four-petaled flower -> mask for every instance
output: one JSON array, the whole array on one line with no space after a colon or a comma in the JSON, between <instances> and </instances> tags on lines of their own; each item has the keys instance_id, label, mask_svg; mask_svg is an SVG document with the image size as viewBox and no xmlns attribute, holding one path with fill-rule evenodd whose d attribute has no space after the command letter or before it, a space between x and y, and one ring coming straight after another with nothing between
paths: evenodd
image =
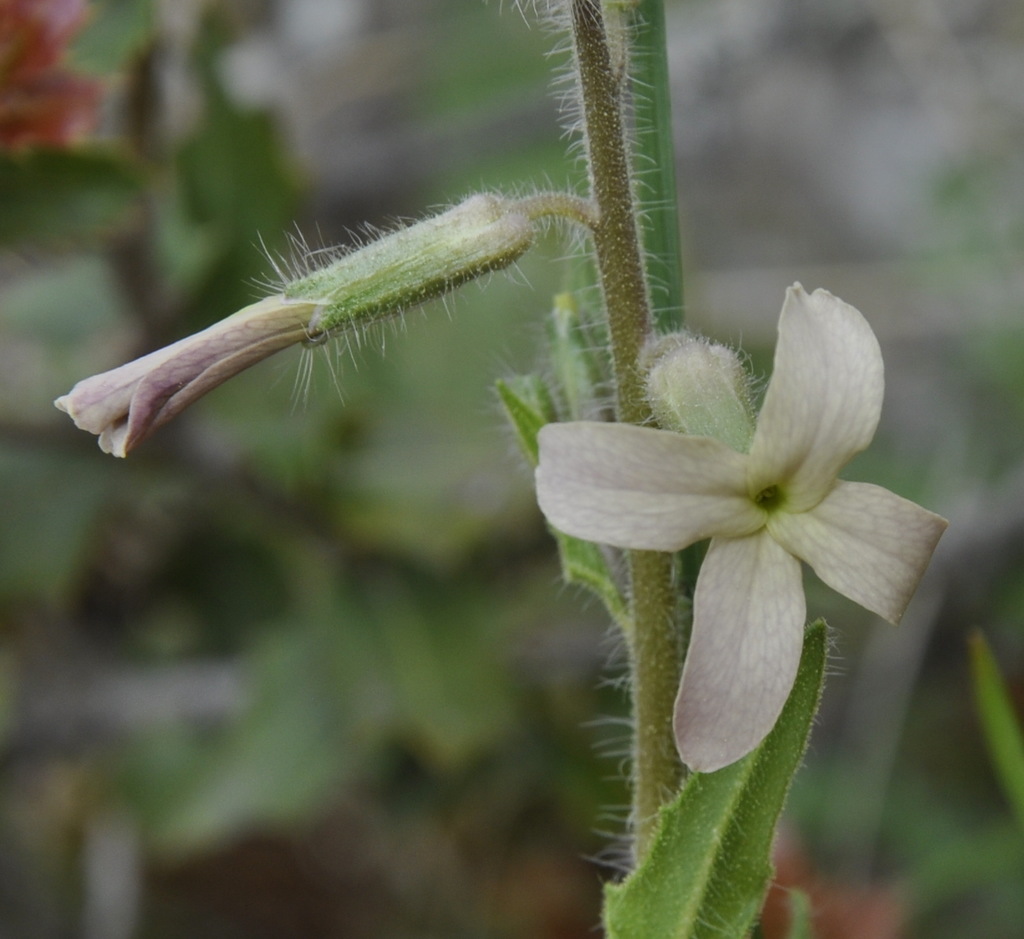
<instances>
[{"instance_id":1,"label":"four-petaled flower","mask_svg":"<svg viewBox=\"0 0 1024 939\"><path fill-rule=\"evenodd\" d=\"M696 771L709 772L735 761L757 746L774 724L792 686L800 657L806 610L800 561L806 562L831 587L894 624L899 621L948 522L879 486L837 480L841 468L871 442L879 420L884 388L882 357L874 334L859 311L820 289L808 297L798 283L788 290L779 323L774 369L748 453L740 453L718 440L623 424L580 422L546 425L539 434L538 501L549 522L570 535L623 548L675 551L710 537L711 541L694 590L692 635L675 708L674 730L681 759Z\"/></svg>"}]
</instances>

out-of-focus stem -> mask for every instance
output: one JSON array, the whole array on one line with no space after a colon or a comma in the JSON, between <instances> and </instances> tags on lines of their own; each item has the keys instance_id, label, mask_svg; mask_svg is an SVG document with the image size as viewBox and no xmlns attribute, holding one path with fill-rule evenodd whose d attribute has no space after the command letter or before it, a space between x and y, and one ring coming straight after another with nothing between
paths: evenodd
<instances>
[{"instance_id":1,"label":"out-of-focus stem","mask_svg":"<svg viewBox=\"0 0 1024 939\"><path fill-rule=\"evenodd\" d=\"M661 332L680 330L683 321L684 287L675 167L675 150L673 138L664 5L662 0L639 0L633 15L631 52L633 87L633 110L636 128L636 169L643 181L638 194L641 202L644 252L654 307L654 317Z\"/></svg>"}]
</instances>

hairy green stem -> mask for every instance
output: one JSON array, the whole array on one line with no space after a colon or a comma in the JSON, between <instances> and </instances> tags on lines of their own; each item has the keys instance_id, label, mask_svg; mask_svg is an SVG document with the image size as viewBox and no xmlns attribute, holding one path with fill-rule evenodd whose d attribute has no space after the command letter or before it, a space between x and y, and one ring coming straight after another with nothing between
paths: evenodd
<instances>
[{"instance_id":1,"label":"hairy green stem","mask_svg":"<svg viewBox=\"0 0 1024 939\"><path fill-rule=\"evenodd\" d=\"M596 209L593 202L570 193L557 191L542 191L518 199L516 203L519 209L532 221L545 217L554 217L563 218L582 225L588 229L593 230L597 223Z\"/></svg>"},{"instance_id":2,"label":"hairy green stem","mask_svg":"<svg viewBox=\"0 0 1024 939\"><path fill-rule=\"evenodd\" d=\"M676 586L674 582L672 554L646 551L631 551L629 556L632 591L632 612L634 623L632 650L632 697L634 725L632 815L635 862L645 857L655 830L659 810L677 794L683 770L675 745L672 722L680 675L680 635L676 614Z\"/></svg>"},{"instance_id":3,"label":"hairy green stem","mask_svg":"<svg viewBox=\"0 0 1024 939\"><path fill-rule=\"evenodd\" d=\"M619 421L641 424L652 420L638 358L651 329L650 302L633 197L624 113L625 73L610 51L600 0L573 0L570 4L576 63L578 69L593 199L598 209L593 238L608 320L616 390L616 408ZM679 654L671 555L632 550L628 555L634 632L630 650L634 730L632 812L635 857L638 862L647 853L659 810L678 788L681 772L672 734L672 715L679 674Z\"/></svg>"},{"instance_id":4,"label":"hairy green stem","mask_svg":"<svg viewBox=\"0 0 1024 939\"><path fill-rule=\"evenodd\" d=\"M571 0L571 14L584 116L585 137L592 190L598 214L593 230L594 246L608 315L619 421L642 424L650 418L638 356L650 330L650 309L633 200L622 103L624 78L611 59L599 0Z\"/></svg>"}]
</instances>

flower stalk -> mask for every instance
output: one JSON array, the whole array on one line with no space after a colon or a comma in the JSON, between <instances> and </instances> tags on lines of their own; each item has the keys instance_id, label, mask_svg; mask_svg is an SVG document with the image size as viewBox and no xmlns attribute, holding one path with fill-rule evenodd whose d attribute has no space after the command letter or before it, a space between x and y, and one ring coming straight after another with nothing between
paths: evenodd
<instances>
[{"instance_id":1,"label":"flower stalk","mask_svg":"<svg viewBox=\"0 0 1024 939\"><path fill-rule=\"evenodd\" d=\"M592 230L601 287L607 312L616 394L616 413L620 422L636 424L650 423L652 416L646 395L641 353L651 331L650 303L633 195L624 111L626 70L615 67L599 0L571 0L570 11L584 122L584 136L597 218ZM677 790L682 770L673 742L672 715L679 674L679 649L672 556L656 552L630 551L628 558L634 632L631 644L631 683L634 732L632 812L635 860L640 861L648 849L659 809Z\"/></svg>"},{"instance_id":2,"label":"flower stalk","mask_svg":"<svg viewBox=\"0 0 1024 939\"><path fill-rule=\"evenodd\" d=\"M602 291L608 314L619 421L641 424L650 419L639 356L651 328L650 305L636 219L623 110L624 76L614 65L608 44L600 0L572 0L571 11L575 51L583 109L584 129L593 198L598 212L592 231Z\"/></svg>"}]
</instances>

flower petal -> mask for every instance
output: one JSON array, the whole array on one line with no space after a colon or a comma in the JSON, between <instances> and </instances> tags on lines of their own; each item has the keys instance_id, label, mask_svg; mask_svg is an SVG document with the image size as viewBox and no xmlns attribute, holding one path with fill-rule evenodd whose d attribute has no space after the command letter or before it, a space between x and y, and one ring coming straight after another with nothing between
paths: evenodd
<instances>
[{"instance_id":1,"label":"flower petal","mask_svg":"<svg viewBox=\"0 0 1024 939\"><path fill-rule=\"evenodd\" d=\"M118 456L125 456L124 439L127 433L127 417L134 392L140 381L152 370L159 367L190 341L188 337L113 369L84 379L75 384L69 393L55 400L55 406L69 415L78 428L100 436L99 445L103 451Z\"/></svg>"},{"instance_id":2,"label":"flower petal","mask_svg":"<svg viewBox=\"0 0 1024 939\"><path fill-rule=\"evenodd\" d=\"M98 435L100 448L121 457L203 394L249 366L279 350L308 338L306 325L317 306L310 302L289 300L278 296L261 300L198 333L114 369L78 382L70 392L55 401L55 406L69 414L78 427Z\"/></svg>"},{"instance_id":3,"label":"flower petal","mask_svg":"<svg viewBox=\"0 0 1024 939\"><path fill-rule=\"evenodd\" d=\"M713 540L700 571L695 592L692 636L675 707L674 728L681 760L697 772L711 772L740 759L759 744L775 724L795 680L801 654L806 608L799 562L763 531L749 538Z\"/></svg>"},{"instance_id":4,"label":"flower petal","mask_svg":"<svg viewBox=\"0 0 1024 939\"><path fill-rule=\"evenodd\" d=\"M139 383L132 397L124 448L131 449L199 398L237 374L276 352L307 339L309 335L306 324L315 308L315 304L284 301L275 296L250 306L186 340L176 355L167 357L150 370Z\"/></svg>"},{"instance_id":5,"label":"flower petal","mask_svg":"<svg viewBox=\"0 0 1024 939\"><path fill-rule=\"evenodd\" d=\"M800 512L815 506L829 491L840 469L858 452L867 447L875 433L880 414L884 389L883 365L878 342L864 317L854 308L821 289L808 296L798 283L788 289L780 318L773 371L750 449L750 492L752 496L773 485L782 485L787 507Z\"/></svg>"},{"instance_id":6,"label":"flower petal","mask_svg":"<svg viewBox=\"0 0 1024 939\"><path fill-rule=\"evenodd\" d=\"M538 499L542 511L554 527L576 537L626 548L673 551L714 535L741 536L763 527L765 515L746 495L746 457L713 438L690 436L630 425L594 422L548 423L539 433L539 463L536 475Z\"/></svg>"},{"instance_id":7,"label":"flower petal","mask_svg":"<svg viewBox=\"0 0 1024 939\"><path fill-rule=\"evenodd\" d=\"M768 524L769 532L784 548L810 565L822 580L837 591L893 623L898 623L926 568L938 541L948 524L945 519L879 486L840 481L825 499L811 511L797 515L781 512L772 515Z\"/></svg>"}]
</instances>

